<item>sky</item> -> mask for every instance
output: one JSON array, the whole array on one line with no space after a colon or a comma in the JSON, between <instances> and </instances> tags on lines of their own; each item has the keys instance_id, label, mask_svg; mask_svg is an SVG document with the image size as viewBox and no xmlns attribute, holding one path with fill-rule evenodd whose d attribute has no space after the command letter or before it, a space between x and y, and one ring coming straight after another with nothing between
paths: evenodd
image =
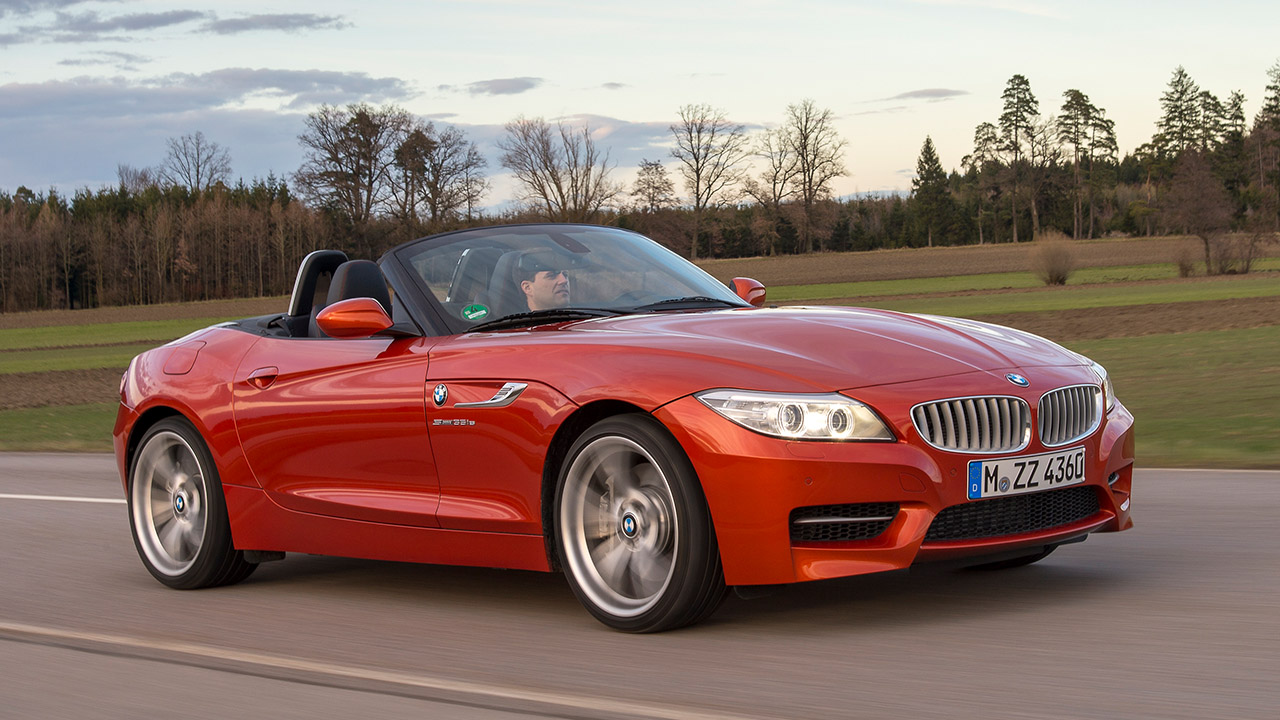
<instances>
[{"instance_id":1,"label":"sky","mask_svg":"<svg viewBox=\"0 0 1280 720\"><path fill-rule=\"evenodd\" d=\"M1232 90L1243 91L1250 121L1262 105L1269 68L1280 61L1280 1L1199 1L993 0L681 0L606 1L478 0L407 2L153 2L146 0L0 0L0 191L96 188L116 183L118 164L149 168L163 161L167 140L198 131L229 150L234 178L287 177L300 166L304 117L322 104L394 103L427 120L456 125L489 157L493 189L485 204L498 209L513 201L515 187L497 161L504 124L524 115L591 127L598 148L609 149L614 179L630 185L641 159L662 161L676 178L670 128L683 104L708 103L753 133L783 122L787 106L807 99L832 112L845 146L846 175L834 181L835 194L908 191L924 137L932 136L945 169L958 168L979 123L999 119L1003 87L1014 73L1026 76L1045 116L1059 113L1065 89L1080 89L1115 122L1122 154L1151 139L1160 110L1159 100L1176 66L1224 101Z\"/></svg>"}]
</instances>

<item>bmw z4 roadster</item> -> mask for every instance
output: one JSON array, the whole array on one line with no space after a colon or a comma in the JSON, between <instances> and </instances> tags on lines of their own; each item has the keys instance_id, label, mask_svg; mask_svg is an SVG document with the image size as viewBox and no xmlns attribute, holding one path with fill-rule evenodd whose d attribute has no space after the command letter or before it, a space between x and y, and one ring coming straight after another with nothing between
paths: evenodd
<instances>
[{"instance_id":1,"label":"bmw z4 roadster","mask_svg":"<svg viewBox=\"0 0 1280 720\"><path fill-rule=\"evenodd\" d=\"M463 230L405 243L373 263L330 250L313 252L302 261L287 312L215 325L137 356L122 379L114 444L137 551L151 575L172 588L195 588L240 582L262 562L296 553L563 572L585 608L607 626L637 633L694 624L714 612L731 586L771 585L888 571L938 559L997 568L1028 564L1092 533L1128 529L1134 451L1133 421L1101 366L1048 340L1012 329L968 320L839 307L764 307L765 287L744 277L725 285L642 235L588 225L535 224Z\"/></svg>"}]
</instances>

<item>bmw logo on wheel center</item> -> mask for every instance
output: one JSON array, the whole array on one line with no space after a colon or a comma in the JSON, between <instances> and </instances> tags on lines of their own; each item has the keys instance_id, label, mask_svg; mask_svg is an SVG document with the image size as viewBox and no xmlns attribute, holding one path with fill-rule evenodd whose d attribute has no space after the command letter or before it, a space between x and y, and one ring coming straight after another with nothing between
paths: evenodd
<instances>
[{"instance_id":1,"label":"bmw logo on wheel center","mask_svg":"<svg viewBox=\"0 0 1280 720\"><path fill-rule=\"evenodd\" d=\"M1009 373L1004 377L1011 383L1019 387L1027 388L1030 384L1029 380L1025 377L1019 374L1013 373Z\"/></svg>"},{"instance_id":2,"label":"bmw logo on wheel center","mask_svg":"<svg viewBox=\"0 0 1280 720\"><path fill-rule=\"evenodd\" d=\"M438 384L433 391L432 398L436 406L442 406L447 401L448 395L448 391L446 385L442 384Z\"/></svg>"}]
</instances>

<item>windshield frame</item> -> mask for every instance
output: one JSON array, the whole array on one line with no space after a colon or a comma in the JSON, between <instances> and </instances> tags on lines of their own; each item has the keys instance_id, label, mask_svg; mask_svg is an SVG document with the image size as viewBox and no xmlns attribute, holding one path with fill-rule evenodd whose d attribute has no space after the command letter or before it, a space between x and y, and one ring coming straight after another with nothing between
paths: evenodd
<instances>
[{"instance_id":1,"label":"windshield frame","mask_svg":"<svg viewBox=\"0 0 1280 720\"><path fill-rule=\"evenodd\" d=\"M652 301L637 302L634 306L607 307L621 314L721 310L733 307L752 307L713 276L667 248L640 233L616 227L571 223L526 223L489 226L452 231L409 241L388 251L379 261L396 285L408 285L411 291L402 293L413 314L422 316L419 324L433 329L435 334L446 335L467 333L479 325L492 322L513 313L494 314L468 321L449 311L433 291L426 277L415 268L414 260L430 253L464 249L453 247L461 243L466 248L490 248L496 242L505 245L511 236L526 235L551 239L565 247L577 244L586 247L572 236L590 233L614 233L641 244L637 249L658 268L670 273L672 280L697 290L695 294L706 295L717 300L703 305L676 304L669 308L640 309ZM580 306L600 310L601 304L584 300ZM449 281L451 288L458 280L452 276ZM572 310L576 306L571 302L564 310ZM566 321L548 320L548 323Z\"/></svg>"}]
</instances>

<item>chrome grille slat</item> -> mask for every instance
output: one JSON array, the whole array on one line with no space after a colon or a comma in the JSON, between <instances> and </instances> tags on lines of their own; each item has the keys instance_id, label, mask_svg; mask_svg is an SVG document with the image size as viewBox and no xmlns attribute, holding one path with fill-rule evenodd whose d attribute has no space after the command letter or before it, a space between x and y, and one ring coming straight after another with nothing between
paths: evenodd
<instances>
[{"instance_id":1,"label":"chrome grille slat","mask_svg":"<svg viewBox=\"0 0 1280 720\"><path fill-rule=\"evenodd\" d=\"M1021 398L1006 396L947 398L912 407L911 414L915 427L925 441L938 449L967 453L987 453L1016 451L1025 447L1029 439L1031 414L1029 405Z\"/></svg>"},{"instance_id":2,"label":"chrome grille slat","mask_svg":"<svg viewBox=\"0 0 1280 720\"><path fill-rule=\"evenodd\" d=\"M1093 385L1078 385L1055 389L1046 393L1040 398L1038 424L1041 443L1047 447L1056 447L1074 442L1091 434L1101 424L1101 388Z\"/></svg>"}]
</instances>

